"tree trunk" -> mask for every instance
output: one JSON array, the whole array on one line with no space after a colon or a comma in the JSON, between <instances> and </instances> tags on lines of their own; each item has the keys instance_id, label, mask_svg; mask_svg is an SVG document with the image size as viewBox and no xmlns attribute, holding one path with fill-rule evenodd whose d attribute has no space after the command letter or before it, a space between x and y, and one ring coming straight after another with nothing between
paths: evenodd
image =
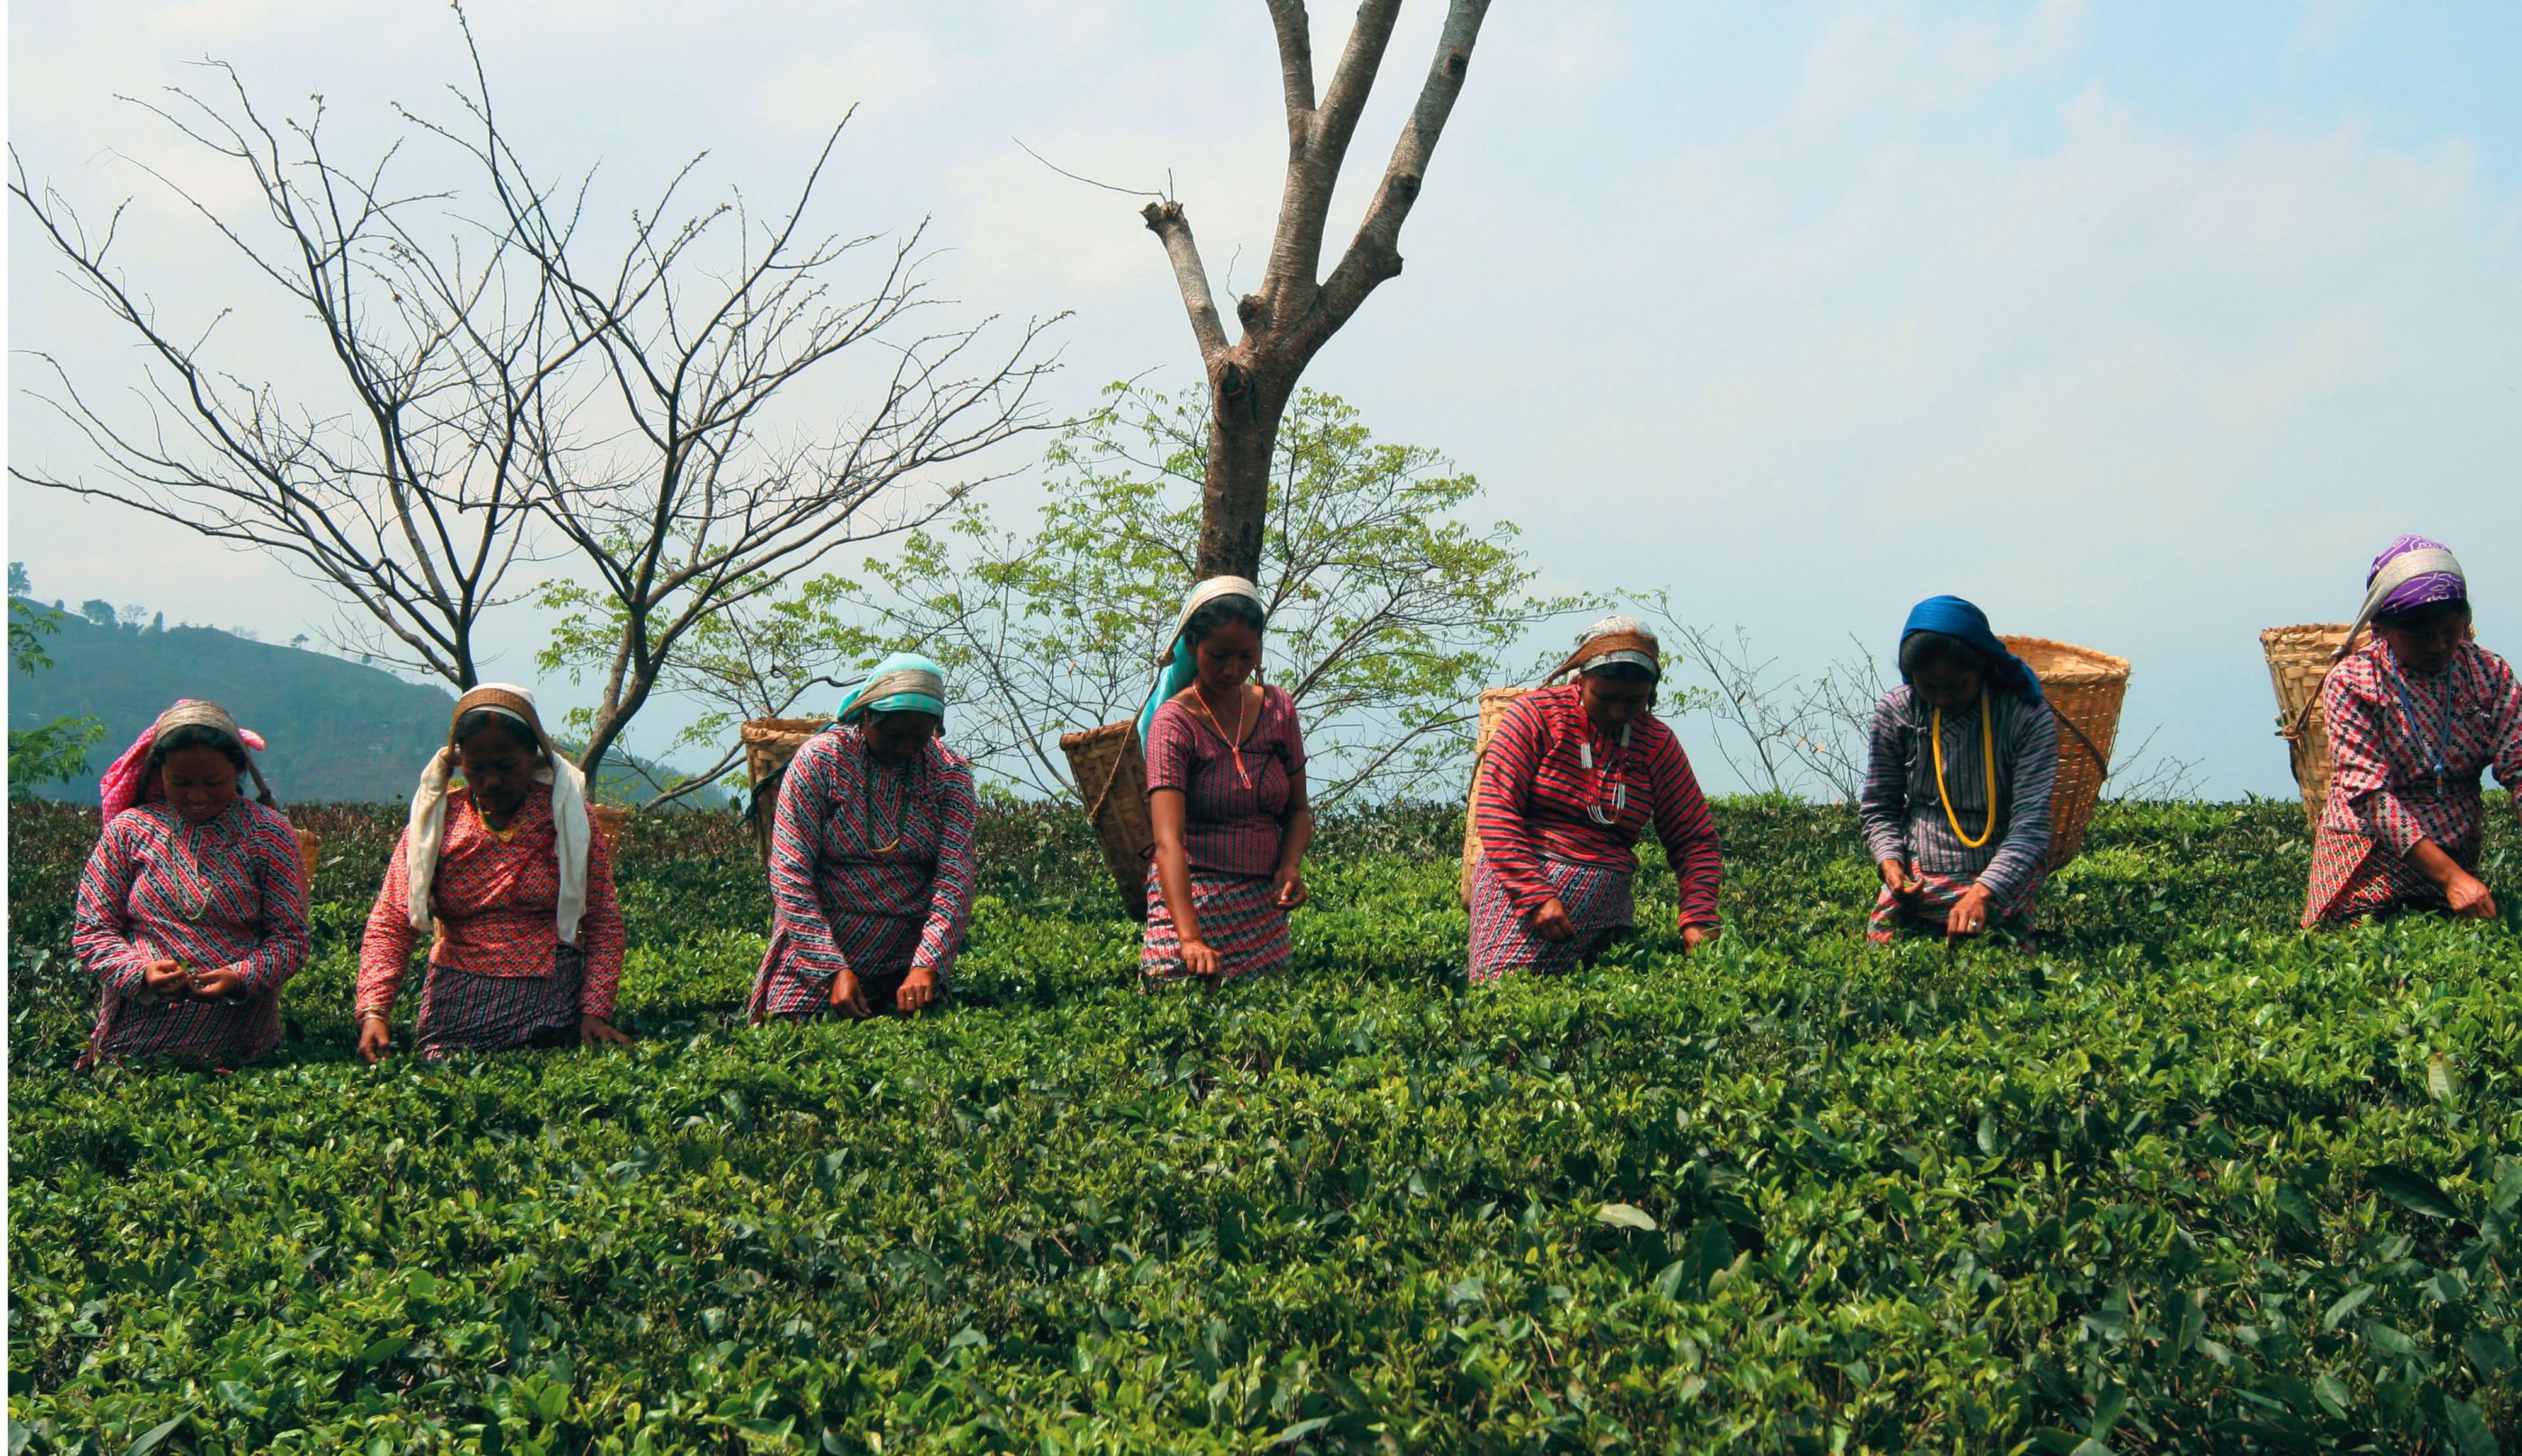
<instances>
[{"instance_id":1,"label":"tree trunk","mask_svg":"<svg viewBox=\"0 0 2522 1456\"><path fill-rule=\"evenodd\" d=\"M644 704L653 679L643 677L632 680L626 694L609 696L609 701L597 707L580 761L581 770L586 776L591 796L605 759L631 718Z\"/></svg>"},{"instance_id":2,"label":"tree trunk","mask_svg":"<svg viewBox=\"0 0 2522 1456\"><path fill-rule=\"evenodd\" d=\"M1209 437L1203 494L1203 512L1195 573L1200 580L1223 573L1258 579L1268 507L1268 491L1279 427L1293 389L1296 369L1262 373L1229 361L1212 389Z\"/></svg>"},{"instance_id":3,"label":"tree trunk","mask_svg":"<svg viewBox=\"0 0 2522 1456\"><path fill-rule=\"evenodd\" d=\"M1358 232L1327 279L1319 276L1327 216L1344 158L1383 59L1403 0L1364 0L1329 86L1318 102L1305 0L1268 0L1280 56L1288 143L1286 177L1268 269L1257 293L1237 301L1242 339L1230 342L1183 206L1170 196L1144 205L1141 215L1166 250L1211 387L1211 415L1196 576L1259 575L1276 433L1304 367L1380 283L1400 274L1399 232L1421 190L1425 168L1463 84L1489 0L1451 0L1430 68Z\"/></svg>"}]
</instances>

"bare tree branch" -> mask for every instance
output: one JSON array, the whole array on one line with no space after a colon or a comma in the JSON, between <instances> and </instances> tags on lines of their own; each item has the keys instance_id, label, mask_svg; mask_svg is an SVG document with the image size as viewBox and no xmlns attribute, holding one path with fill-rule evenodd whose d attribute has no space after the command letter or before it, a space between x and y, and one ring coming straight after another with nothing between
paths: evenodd
<instances>
[{"instance_id":1,"label":"bare tree branch","mask_svg":"<svg viewBox=\"0 0 2522 1456\"><path fill-rule=\"evenodd\" d=\"M1467 76L1471 54L1489 0L1453 0L1433 60L1410 117L1397 141L1382 180L1350 246L1323 288L1320 311L1310 319L1308 335L1316 348L1351 317L1378 284L1400 273L1402 261L1398 249L1399 232L1419 195L1429 160Z\"/></svg>"},{"instance_id":2,"label":"bare tree branch","mask_svg":"<svg viewBox=\"0 0 2522 1456\"><path fill-rule=\"evenodd\" d=\"M1229 346L1206 274L1183 208L1178 202L1149 203L1143 211L1147 226L1164 244L1204 365L1213 370Z\"/></svg>"},{"instance_id":3,"label":"bare tree branch","mask_svg":"<svg viewBox=\"0 0 2522 1456\"><path fill-rule=\"evenodd\" d=\"M1291 150L1301 139L1303 127L1309 125L1315 109L1315 90L1309 20L1303 0L1267 0L1279 49L1285 112L1290 133Z\"/></svg>"},{"instance_id":4,"label":"bare tree branch","mask_svg":"<svg viewBox=\"0 0 2522 1456\"><path fill-rule=\"evenodd\" d=\"M1369 0L1359 8L1349 38L1319 110L1308 110L1300 121L1291 109L1289 154L1278 224L1260 294L1275 320L1302 319L1312 306L1330 204L1357 123L1374 84L1399 14L1401 0ZM1279 23L1283 72L1290 39L1285 22ZM1306 38L1306 79L1310 91L1310 40ZM1274 22L1289 6L1273 6ZM1295 6L1297 25L1303 25L1302 8Z\"/></svg>"}]
</instances>

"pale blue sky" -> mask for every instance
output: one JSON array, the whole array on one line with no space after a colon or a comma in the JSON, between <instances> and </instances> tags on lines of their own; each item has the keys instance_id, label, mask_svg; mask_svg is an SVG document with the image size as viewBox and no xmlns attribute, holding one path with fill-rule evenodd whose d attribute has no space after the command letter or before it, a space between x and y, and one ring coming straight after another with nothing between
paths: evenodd
<instances>
[{"instance_id":1,"label":"pale blue sky","mask_svg":"<svg viewBox=\"0 0 2522 1456\"><path fill-rule=\"evenodd\" d=\"M2522 650L2522 539L2512 505L2522 423L2522 7L2353 4L1693 5L1498 2L1402 249L1410 263L1314 366L1307 383L1347 395L1382 435L1440 446L1482 478L1555 582L1666 587L1707 624L1743 623L1789 666L1819 666L1854 631L1886 650L1909 602L1944 590L1979 599L2001 628L2082 641L2135 660L2127 725L2205 764L2210 793L2288 793L2256 628L2351 614L2364 561L2403 529L2445 537L2472 568L2484 639ZM614 211L689 152L713 150L709 178L767 198L789 188L822 126L863 101L821 215L836 229L893 228L934 213L942 291L981 312L1073 311L1055 401L1077 409L1107 380L1155 368L1190 377L1191 340L1156 248L1124 199L1064 182L1015 148L1016 136L1074 170L1149 187L1171 172L1222 289L1254 281L1276 199L1282 141L1269 29L1260 3L1029 0L913 6L509 0L475 17L506 110L546 171L603 161ZM12 9L11 138L34 173L96 207L148 187L117 154L169 158L162 138L110 97L186 78L185 60L219 55L274 101L323 89L346 141L379 132L387 98L430 106L457 52L440 8L273 0ZM170 529L12 489L10 556L28 560L43 597L220 601L185 614L284 639L328 614L319 598L257 559L203 554ZM308 379L304 330L204 252L198 231L154 199L134 210L130 263L175 311L241 301L237 366ZM110 373L130 363L10 220L10 340ZM1436 0L1413 0L1333 226L1349 225L1424 62ZM11 459L64 463L70 447L13 392ZM519 618L504 672L529 673L534 622ZM1337 47L1346 12L1320 6L1318 48ZM1712 768L1704 726L1684 738Z\"/></svg>"}]
</instances>

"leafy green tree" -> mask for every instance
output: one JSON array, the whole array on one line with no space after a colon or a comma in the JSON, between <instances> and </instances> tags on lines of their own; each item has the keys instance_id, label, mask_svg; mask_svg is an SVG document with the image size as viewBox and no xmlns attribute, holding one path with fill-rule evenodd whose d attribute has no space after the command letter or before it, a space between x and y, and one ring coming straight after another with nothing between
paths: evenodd
<instances>
[{"instance_id":1,"label":"leafy green tree","mask_svg":"<svg viewBox=\"0 0 2522 1456\"><path fill-rule=\"evenodd\" d=\"M742 750L736 730L746 720L810 715L834 709L843 690L885 650L880 636L859 622L843 596L847 581L827 574L800 583L786 595L773 594L762 580L739 585L740 606L702 616L662 669L656 691L698 705L701 710L661 755L701 754L709 766L672 781L645 779L646 807L655 808L717 784L742 788ZM546 585L540 603L561 614L552 638L537 660L541 670L581 676L609 669L621 642L623 614L618 597L563 579ZM581 706L566 714L565 731L582 736L592 727L594 711ZM640 787L626 778L620 791L626 798Z\"/></svg>"},{"instance_id":2,"label":"leafy green tree","mask_svg":"<svg viewBox=\"0 0 2522 1456\"><path fill-rule=\"evenodd\" d=\"M73 781L86 773L88 751L105 737L106 724L91 716L64 717L29 730L9 730L7 751L8 794L12 799L27 798L36 785ZM10 664L13 671L33 671L54 665L40 639L60 631L60 614L16 599L15 593L24 585L23 568L12 563L10 615L8 631Z\"/></svg>"},{"instance_id":3,"label":"leafy green tree","mask_svg":"<svg viewBox=\"0 0 2522 1456\"><path fill-rule=\"evenodd\" d=\"M102 599L91 599L81 605L81 614L89 620L102 627L111 628L117 624L117 611L113 604Z\"/></svg>"},{"instance_id":4,"label":"leafy green tree","mask_svg":"<svg viewBox=\"0 0 2522 1456\"><path fill-rule=\"evenodd\" d=\"M1316 802L1409 794L1463 774L1481 686L1530 676L1506 664L1528 626L1592 605L1588 598L1536 596L1515 525L1464 519L1479 503L1480 483L1433 448L1376 440L1356 410L1334 394L1300 390L1280 432L1258 580L1272 610L1265 677L1292 694L1304 718ZM833 604L853 603L890 645L913 645L935 656L957 681L955 741L1014 781L1049 794L1071 788L1056 735L1136 714L1198 560L1207 432L1203 394L1113 384L1101 411L1068 428L1048 455L1048 495L1032 532L1000 529L982 506L966 505L943 531L919 530L864 567L868 583L822 582Z\"/></svg>"}]
</instances>

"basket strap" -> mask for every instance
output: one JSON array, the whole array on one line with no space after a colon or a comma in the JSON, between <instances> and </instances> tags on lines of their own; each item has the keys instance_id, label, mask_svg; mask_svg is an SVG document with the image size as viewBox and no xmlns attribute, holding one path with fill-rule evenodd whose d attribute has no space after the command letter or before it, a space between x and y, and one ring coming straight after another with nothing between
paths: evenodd
<instances>
[{"instance_id":1,"label":"basket strap","mask_svg":"<svg viewBox=\"0 0 2522 1456\"><path fill-rule=\"evenodd\" d=\"M2086 734L2053 703L2046 703L2059 723L2068 729L2092 758L2104 779L2110 775L2110 768L2107 760L2094 745Z\"/></svg>"}]
</instances>

